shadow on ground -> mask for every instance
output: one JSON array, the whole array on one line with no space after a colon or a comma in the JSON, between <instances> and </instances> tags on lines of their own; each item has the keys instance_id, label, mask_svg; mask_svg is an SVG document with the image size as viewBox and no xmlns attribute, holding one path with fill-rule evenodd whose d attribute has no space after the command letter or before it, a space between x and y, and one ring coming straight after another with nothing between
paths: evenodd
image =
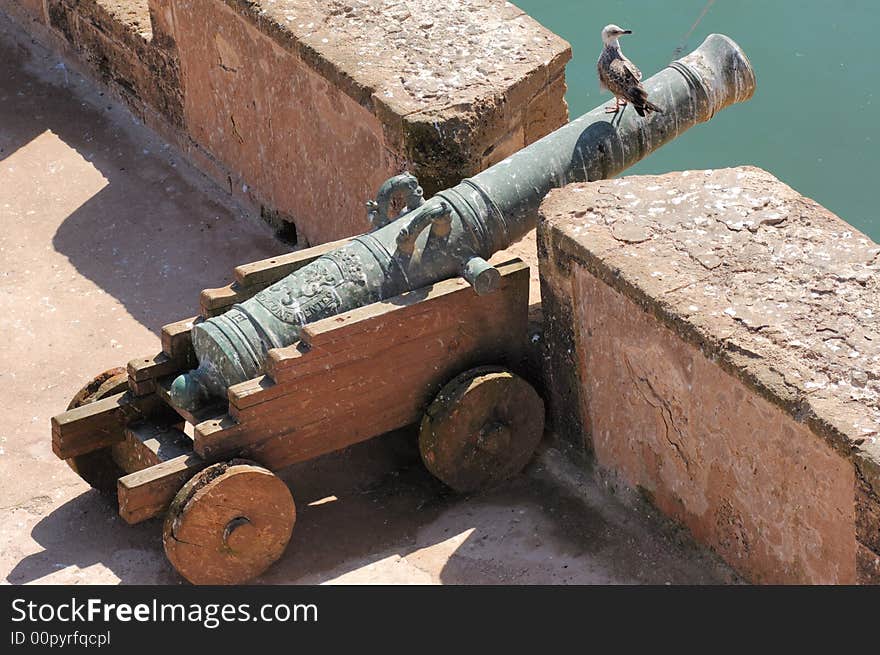
<instances>
[{"instance_id":1,"label":"shadow on ground","mask_svg":"<svg viewBox=\"0 0 880 655\"><path fill-rule=\"evenodd\" d=\"M694 546L684 533L654 516L638 516L595 487L589 476L581 476L585 494L561 486L547 470L547 454L534 461L525 474L480 495L462 496L452 493L425 470L419 457L415 430L408 428L280 472L293 493L298 514L292 539L283 557L255 583L276 584L337 582L358 583L534 584L681 583L715 583L735 580L723 564ZM174 584L183 582L166 561L161 543L162 521L154 520L135 526L125 525L105 499L90 490L54 510L36 524L31 535L45 550L19 561L7 578L15 585L38 580L72 564L81 569L100 563L125 584Z\"/></svg>"},{"instance_id":2,"label":"shadow on ground","mask_svg":"<svg viewBox=\"0 0 880 655\"><path fill-rule=\"evenodd\" d=\"M65 68L55 57L35 58L19 46L0 41L0 162L6 159L46 132L52 133L94 167L107 182L104 187L64 219L51 242L54 249L67 257L77 271L119 301L134 318L155 332L164 324L196 314L200 290L222 285L231 280L230 261L244 263L290 250L275 239L267 227L255 224L251 229L242 229L242 218L216 200L217 191L204 192L207 181L196 179L199 173L179 171L176 155L142 126L134 125L132 116ZM63 170L54 189L40 189L41 180L35 180L33 193L51 197L64 193L64 185L76 184ZM132 131L139 133L136 140L130 137Z\"/></svg>"}]
</instances>

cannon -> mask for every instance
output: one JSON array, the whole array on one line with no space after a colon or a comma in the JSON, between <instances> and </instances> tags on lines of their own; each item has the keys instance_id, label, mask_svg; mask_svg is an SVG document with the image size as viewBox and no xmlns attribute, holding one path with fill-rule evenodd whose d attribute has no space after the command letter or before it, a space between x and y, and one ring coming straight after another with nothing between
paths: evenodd
<instances>
[{"instance_id":1,"label":"cannon","mask_svg":"<svg viewBox=\"0 0 880 655\"><path fill-rule=\"evenodd\" d=\"M198 368L175 379L171 395L174 403L192 410L210 396L223 396L229 386L261 374L268 351L296 342L303 324L459 275L469 282L480 296L491 292L499 281L498 271L487 262L490 256L517 241L535 226L536 209L549 190L573 182L608 178L625 169L693 125L706 121L727 105L750 98L754 88L753 71L739 48L729 38L713 34L696 50L647 81L648 94L670 110L645 122L632 111L624 111L616 126L604 119L597 108L481 173L439 193L425 203L416 179L406 174L389 179L380 190L376 200L368 203L373 230L326 254L243 303L193 329L193 344L200 363ZM389 197L396 191L406 191L406 210L393 220L388 215Z\"/></svg>"},{"instance_id":2,"label":"cannon","mask_svg":"<svg viewBox=\"0 0 880 655\"><path fill-rule=\"evenodd\" d=\"M99 375L77 394L67 411L51 419L53 451L93 486L116 495L121 517L132 524L165 514L163 537L168 560L193 583L239 583L259 574L281 556L292 534L297 511L289 488L272 472L404 426L419 423L419 451L428 470L455 491L473 492L514 475L528 463L544 432L544 404L520 366L527 322L528 267L517 259L492 266L488 260L534 228L538 206L550 189L572 182L613 177L686 130L754 94L755 74L741 49L726 36L712 35L697 49L644 82L651 98L666 111L642 119L630 108L610 118L601 106L473 177L426 200L417 179L406 173L390 178L366 206L373 229L366 234L238 267L234 284L201 293L201 316L166 325L162 333L162 352Z\"/></svg>"}]
</instances>

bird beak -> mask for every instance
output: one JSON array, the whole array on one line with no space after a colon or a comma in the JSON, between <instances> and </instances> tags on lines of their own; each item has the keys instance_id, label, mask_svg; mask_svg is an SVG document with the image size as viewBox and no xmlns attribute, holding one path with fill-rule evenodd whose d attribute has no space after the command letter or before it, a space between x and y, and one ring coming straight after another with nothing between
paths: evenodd
<instances>
[{"instance_id":1,"label":"bird beak","mask_svg":"<svg viewBox=\"0 0 880 655\"><path fill-rule=\"evenodd\" d=\"M627 29L622 31L622 34L632 34L632 30Z\"/></svg>"}]
</instances>

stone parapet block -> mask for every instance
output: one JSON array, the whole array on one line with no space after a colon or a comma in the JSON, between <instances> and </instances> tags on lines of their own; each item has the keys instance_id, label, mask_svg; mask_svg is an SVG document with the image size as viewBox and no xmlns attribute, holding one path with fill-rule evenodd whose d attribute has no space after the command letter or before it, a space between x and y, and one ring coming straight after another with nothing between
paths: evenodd
<instances>
[{"instance_id":1,"label":"stone parapet block","mask_svg":"<svg viewBox=\"0 0 880 655\"><path fill-rule=\"evenodd\" d=\"M127 102L135 114L173 143L223 188L278 228L289 239L313 245L366 231L369 227L364 205L386 178L408 169L418 176L428 196L499 161L568 122L564 68L571 55L571 46L510 3L499 0L467 0L442 4L421 0L0 0L0 8L14 16L35 36L86 63L89 69Z\"/></svg>"},{"instance_id":2,"label":"stone parapet block","mask_svg":"<svg viewBox=\"0 0 880 655\"><path fill-rule=\"evenodd\" d=\"M880 246L824 208L758 168L742 167L715 171L690 171L573 185L551 192L541 207L539 250L547 348L547 377L553 420L569 441L590 452L602 469L615 474L685 526L755 582L847 583L880 581L880 376Z\"/></svg>"},{"instance_id":3,"label":"stone parapet block","mask_svg":"<svg viewBox=\"0 0 880 655\"><path fill-rule=\"evenodd\" d=\"M442 5L424 0L389 2L382 0L286 0L251 2L233 0L161 0L172 5L174 38L180 55L186 124L193 139L248 183L255 200L296 223L298 235L312 245L368 230L364 203L387 177L407 169L418 176L427 196L476 173L566 123L564 67L571 55L569 45L512 5L498 0L470 0Z\"/></svg>"}]
</instances>

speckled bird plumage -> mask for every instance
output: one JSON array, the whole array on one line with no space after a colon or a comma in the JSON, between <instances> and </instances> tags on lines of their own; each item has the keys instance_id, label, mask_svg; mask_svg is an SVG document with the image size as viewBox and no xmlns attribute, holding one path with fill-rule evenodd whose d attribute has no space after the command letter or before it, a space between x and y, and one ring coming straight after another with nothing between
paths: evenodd
<instances>
[{"instance_id":1,"label":"speckled bird plumage","mask_svg":"<svg viewBox=\"0 0 880 655\"><path fill-rule=\"evenodd\" d=\"M604 47L597 63L597 69L601 89L609 90L617 100L631 103L640 117L653 111L662 113L662 109L648 100L648 94L641 84L642 74L636 65L623 54L618 39L620 35L632 33L614 25L607 25L602 32Z\"/></svg>"}]
</instances>

